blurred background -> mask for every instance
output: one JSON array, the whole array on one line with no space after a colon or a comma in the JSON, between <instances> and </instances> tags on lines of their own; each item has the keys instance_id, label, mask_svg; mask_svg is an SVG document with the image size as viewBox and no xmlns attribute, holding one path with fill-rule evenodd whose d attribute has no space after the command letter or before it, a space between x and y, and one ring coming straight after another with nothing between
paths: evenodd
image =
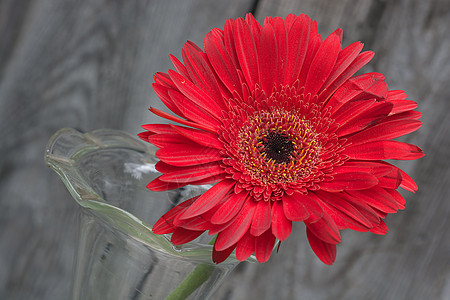
<instances>
[{"instance_id":1,"label":"blurred background","mask_svg":"<svg viewBox=\"0 0 450 300\"><path fill-rule=\"evenodd\" d=\"M226 19L240 17L251 11L260 22L268 15L285 17L289 13L305 13L318 20L320 32L324 37L340 26L344 31L344 45L359 40L376 53L375 59L363 70L383 72L391 89L404 89L409 95L409 99L416 100L423 115L424 127L402 140L421 146L428 155L420 160L397 164L410 174L420 187L418 193L404 193L407 200L407 209L387 218L386 222L390 229L386 236L345 231L334 266L325 266L314 255L307 242L303 224L296 225L291 236L266 264L241 264L215 293L215 299L450 299L450 117L450 0L364 0L240 0L222 1L200 0L128 0L2 0L0 7L0 299L69 299L77 239L77 206L56 174L45 166L43 158L45 145L53 133L64 127L72 127L82 131L104 128L122 129L134 135L141 131L139 125L159 121L146 109L150 106L163 107L152 90L153 74L171 68L168 53L178 56L185 41L190 39L202 47L205 34L213 27L222 28Z\"/></svg>"}]
</instances>

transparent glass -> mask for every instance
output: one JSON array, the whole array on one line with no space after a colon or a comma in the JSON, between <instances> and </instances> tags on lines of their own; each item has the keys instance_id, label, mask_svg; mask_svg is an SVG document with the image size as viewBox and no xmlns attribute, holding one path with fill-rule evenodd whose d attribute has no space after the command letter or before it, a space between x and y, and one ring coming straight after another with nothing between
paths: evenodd
<instances>
[{"instance_id":1,"label":"transparent glass","mask_svg":"<svg viewBox=\"0 0 450 300\"><path fill-rule=\"evenodd\" d=\"M155 235L149 224L154 224L160 216L178 203L205 191L208 186L193 186L167 192L152 192L144 186L159 175L155 168L155 149L124 132L113 130L98 130L83 134L73 129L62 129L55 134L48 143L45 155L46 163L57 172L73 197L80 206L80 231L73 289L73 299L166 299L190 274L198 278L193 291L187 299L208 299L223 279L239 263L233 255L221 264L214 264L211 259L212 246L207 244L211 238L205 234L194 241L181 246L173 246L168 235Z\"/></svg>"}]
</instances>

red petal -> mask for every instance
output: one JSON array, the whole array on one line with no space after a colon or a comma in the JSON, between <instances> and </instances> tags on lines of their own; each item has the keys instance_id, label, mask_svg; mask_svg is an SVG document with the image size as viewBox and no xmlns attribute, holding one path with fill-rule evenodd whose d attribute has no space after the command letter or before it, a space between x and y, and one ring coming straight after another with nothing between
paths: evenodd
<instances>
[{"instance_id":1,"label":"red petal","mask_svg":"<svg viewBox=\"0 0 450 300\"><path fill-rule=\"evenodd\" d=\"M401 187L405 189L414 193L418 188L416 184L412 178L405 172L399 168L387 162L381 162L384 164L400 171L402 179L400 186Z\"/></svg>"},{"instance_id":2,"label":"red petal","mask_svg":"<svg viewBox=\"0 0 450 300\"><path fill-rule=\"evenodd\" d=\"M148 137L152 135L152 133L148 132L147 130L146 132L142 132L137 134L139 138L146 142L148 142Z\"/></svg>"},{"instance_id":3,"label":"red petal","mask_svg":"<svg viewBox=\"0 0 450 300\"><path fill-rule=\"evenodd\" d=\"M218 140L218 138L217 134L206 132L200 130L172 125L175 130L185 137L201 145L221 150L225 150L224 149L223 143Z\"/></svg>"},{"instance_id":4,"label":"red petal","mask_svg":"<svg viewBox=\"0 0 450 300\"><path fill-rule=\"evenodd\" d=\"M272 24L277 42L278 58L278 72L277 81L274 85L278 85L282 83L285 77L286 69L287 65L289 64L287 58L288 60L288 40L287 33L284 20L279 17L274 17Z\"/></svg>"},{"instance_id":5,"label":"red petal","mask_svg":"<svg viewBox=\"0 0 450 300\"><path fill-rule=\"evenodd\" d=\"M215 75L208 64L203 57L204 53L201 51L197 50L193 43L187 42L182 52L183 60L185 63L191 79L194 84L202 89L205 93L209 95L213 100L222 110L226 110L227 108L225 104L217 81Z\"/></svg>"},{"instance_id":6,"label":"red petal","mask_svg":"<svg viewBox=\"0 0 450 300\"><path fill-rule=\"evenodd\" d=\"M255 252L255 238L256 237L252 236L248 231L238 242L236 246L236 258L241 261L242 261L246 260L249 256Z\"/></svg>"},{"instance_id":7,"label":"red petal","mask_svg":"<svg viewBox=\"0 0 450 300\"><path fill-rule=\"evenodd\" d=\"M312 95L316 94L326 81L332 70L337 58L338 54L341 49L341 43L339 35L341 31L337 30L327 37L318 50L310 66L304 87L305 87L305 94L311 93Z\"/></svg>"},{"instance_id":8,"label":"red petal","mask_svg":"<svg viewBox=\"0 0 450 300\"><path fill-rule=\"evenodd\" d=\"M171 146L175 144L182 144L186 142L191 143L193 143L191 141L185 138L178 134L178 133L174 134L170 133L172 134L153 134L148 136L148 142L152 143L154 145L159 148L163 148L167 146Z\"/></svg>"},{"instance_id":9,"label":"red petal","mask_svg":"<svg viewBox=\"0 0 450 300\"><path fill-rule=\"evenodd\" d=\"M240 212L234 221L226 228L218 234L217 239L215 243L215 248L220 251L224 250L233 245L237 243L247 231L249 228L253 219L254 212L256 208L256 202L251 198L247 198L247 200Z\"/></svg>"},{"instance_id":10,"label":"red petal","mask_svg":"<svg viewBox=\"0 0 450 300\"><path fill-rule=\"evenodd\" d=\"M392 104L385 102L387 103L378 103L374 105L365 111L357 115L354 115L354 117L346 120L345 124L341 124L341 126L337 129L335 133L339 136L343 136L348 134L362 130L368 126L373 124L388 116L392 108Z\"/></svg>"},{"instance_id":11,"label":"red petal","mask_svg":"<svg viewBox=\"0 0 450 300\"><path fill-rule=\"evenodd\" d=\"M275 237L272 233L271 230L268 230L262 234L261 235L256 237L255 244L255 255L259 263L267 262L273 250L275 242Z\"/></svg>"},{"instance_id":12,"label":"red petal","mask_svg":"<svg viewBox=\"0 0 450 300\"><path fill-rule=\"evenodd\" d=\"M325 203L320 204L322 205L324 212L324 214L327 214L334 222L339 230L341 230L349 228L346 221L345 222L341 216L344 215L338 211L333 207L330 206Z\"/></svg>"},{"instance_id":13,"label":"red petal","mask_svg":"<svg viewBox=\"0 0 450 300\"><path fill-rule=\"evenodd\" d=\"M352 81L360 92L360 94L356 98L352 99L352 101L356 100L369 99L375 98L378 102L379 101L386 99L388 92L388 87L384 80L385 80L385 76L380 73L373 72L371 73L367 73L357 76L353 77L348 81Z\"/></svg>"},{"instance_id":14,"label":"red petal","mask_svg":"<svg viewBox=\"0 0 450 300\"><path fill-rule=\"evenodd\" d=\"M253 97L251 97L252 92L249 89L241 70L238 70L238 75L240 80L240 84L242 88L242 94L239 94L235 91L233 94L233 95L235 99L239 99L239 101L246 104L250 104L251 101L253 101Z\"/></svg>"},{"instance_id":15,"label":"red petal","mask_svg":"<svg viewBox=\"0 0 450 300\"><path fill-rule=\"evenodd\" d=\"M351 172L366 173L371 174L378 178L388 174L392 171L394 167L390 165L384 163L367 161L347 161L341 166L334 167L333 170L337 173L344 173Z\"/></svg>"},{"instance_id":16,"label":"red petal","mask_svg":"<svg viewBox=\"0 0 450 300\"><path fill-rule=\"evenodd\" d=\"M225 47L223 36L213 29L204 39L204 46L210 62L214 69L217 75L231 93L234 91L238 91L240 94L241 88L239 78L237 73L236 68L230 56Z\"/></svg>"},{"instance_id":17,"label":"red petal","mask_svg":"<svg viewBox=\"0 0 450 300\"><path fill-rule=\"evenodd\" d=\"M334 113L333 117L335 121L340 126L344 125L348 122L357 117L375 105L378 105L374 99L369 100L365 100L355 101L349 102L345 104L338 110Z\"/></svg>"},{"instance_id":18,"label":"red petal","mask_svg":"<svg viewBox=\"0 0 450 300\"><path fill-rule=\"evenodd\" d=\"M398 206L395 200L385 189L379 187L375 187L370 189L362 191L351 191L347 193L358 199L377 209L387 213L394 213L398 211Z\"/></svg>"},{"instance_id":19,"label":"red petal","mask_svg":"<svg viewBox=\"0 0 450 300\"><path fill-rule=\"evenodd\" d=\"M340 233L338 228L335 223L328 214L324 213L322 217L318 220L314 222L306 221L304 222L312 233L323 241L328 243L335 244L340 243L341 239Z\"/></svg>"},{"instance_id":20,"label":"red petal","mask_svg":"<svg viewBox=\"0 0 450 300\"><path fill-rule=\"evenodd\" d=\"M211 225L203 216L200 216L192 218L185 220L180 221L177 218L174 222L175 226L194 231L201 231L203 232L207 230L211 227Z\"/></svg>"},{"instance_id":21,"label":"red petal","mask_svg":"<svg viewBox=\"0 0 450 300\"><path fill-rule=\"evenodd\" d=\"M385 235L388 231L389 230L387 226L383 220L381 220L379 224L371 229L370 232L374 233L375 234L381 235Z\"/></svg>"},{"instance_id":22,"label":"red petal","mask_svg":"<svg viewBox=\"0 0 450 300\"><path fill-rule=\"evenodd\" d=\"M357 198L354 197L347 192L342 194L344 199L349 203L360 213L365 217L370 224L371 225L365 226L372 228L376 226L380 223L381 219L380 220L379 214L375 209L366 203ZM366 230L366 228L363 229Z\"/></svg>"},{"instance_id":23,"label":"red petal","mask_svg":"<svg viewBox=\"0 0 450 300\"><path fill-rule=\"evenodd\" d=\"M339 52L334 66L323 87L326 88L342 74L352 63L357 57L363 48L363 44L360 42L354 42L340 51ZM352 75L348 76L349 77Z\"/></svg>"},{"instance_id":24,"label":"red petal","mask_svg":"<svg viewBox=\"0 0 450 300\"><path fill-rule=\"evenodd\" d=\"M235 249L236 245L233 245L228 248L221 251L218 251L214 245L212 259L214 263L218 264L224 261L230 256L234 249Z\"/></svg>"},{"instance_id":25,"label":"red petal","mask_svg":"<svg viewBox=\"0 0 450 300\"><path fill-rule=\"evenodd\" d=\"M248 192L242 192L237 194L233 193L216 211L214 215L213 215L211 219L211 223L216 224L224 224L232 219L238 214L246 200L248 196Z\"/></svg>"},{"instance_id":26,"label":"red petal","mask_svg":"<svg viewBox=\"0 0 450 300\"><path fill-rule=\"evenodd\" d=\"M247 23L248 24L253 36L255 37L259 36L260 33L262 28L261 24L257 21L251 13L247 13L245 17L245 20Z\"/></svg>"},{"instance_id":27,"label":"red petal","mask_svg":"<svg viewBox=\"0 0 450 300\"><path fill-rule=\"evenodd\" d=\"M233 63L236 70L239 69L239 64L236 51L235 39L236 31L235 29L236 25L236 21L233 19L229 19L225 22L224 29L224 44L227 51Z\"/></svg>"},{"instance_id":28,"label":"red petal","mask_svg":"<svg viewBox=\"0 0 450 300\"><path fill-rule=\"evenodd\" d=\"M153 191L158 192L170 190L174 189L179 188L188 184L189 183L181 183L165 182L160 180L159 177L151 181L147 186L147 188Z\"/></svg>"},{"instance_id":29,"label":"red petal","mask_svg":"<svg viewBox=\"0 0 450 300\"><path fill-rule=\"evenodd\" d=\"M338 57L338 60L335 65L336 70L332 71L333 77L337 75L339 76L333 81L327 81L324 85L324 89L320 94L319 101L323 101L331 95L343 84L353 75L373 58L374 54L372 51L367 51L360 54L353 60L349 66L342 70L343 65L339 62L340 57ZM353 47L347 50L351 45L344 49L342 52L346 51L347 52L342 54L342 59L345 59L347 63L352 59L354 55L359 53L362 48L362 43L356 42ZM328 80L332 79L331 75ZM342 72L339 74L337 73Z\"/></svg>"},{"instance_id":30,"label":"red petal","mask_svg":"<svg viewBox=\"0 0 450 300\"><path fill-rule=\"evenodd\" d=\"M182 76L186 78L191 79L189 75L185 65L181 62L174 56L170 54L169 57L176 71ZM169 78L170 80L170 75Z\"/></svg>"},{"instance_id":31,"label":"red petal","mask_svg":"<svg viewBox=\"0 0 450 300\"><path fill-rule=\"evenodd\" d=\"M184 220L190 218L200 215L206 212L211 209L219 203L233 187L236 181L230 180L223 180L215 185L204 193L180 216L180 220Z\"/></svg>"},{"instance_id":32,"label":"red petal","mask_svg":"<svg viewBox=\"0 0 450 300\"><path fill-rule=\"evenodd\" d=\"M225 169L217 163L209 163L207 164L199 165L187 167L174 167L174 171L163 175L158 178L163 181L169 182L184 183L190 183L205 179L225 173Z\"/></svg>"},{"instance_id":33,"label":"red petal","mask_svg":"<svg viewBox=\"0 0 450 300\"><path fill-rule=\"evenodd\" d=\"M169 94L175 104L185 117L189 120L199 124L203 124L209 127L216 128L219 126L220 122L218 119L208 112L203 108L199 106L190 99L185 96L179 92L173 90L169 90L168 94Z\"/></svg>"},{"instance_id":34,"label":"red petal","mask_svg":"<svg viewBox=\"0 0 450 300\"><path fill-rule=\"evenodd\" d=\"M296 19L300 18L304 15L303 14L299 14L301 15L297 16L293 14L288 14L285 19L284 21L286 26L286 29L289 30Z\"/></svg>"},{"instance_id":35,"label":"red petal","mask_svg":"<svg viewBox=\"0 0 450 300\"><path fill-rule=\"evenodd\" d=\"M147 130L152 133L159 133L157 134L163 133L167 133L171 134L176 133L176 132L172 126L173 125L167 124L147 124L140 126L144 129Z\"/></svg>"},{"instance_id":36,"label":"red petal","mask_svg":"<svg viewBox=\"0 0 450 300\"><path fill-rule=\"evenodd\" d=\"M155 164L155 168L158 172L163 173L169 173L179 171L184 169L184 167L178 167L170 165L160 160Z\"/></svg>"},{"instance_id":37,"label":"red petal","mask_svg":"<svg viewBox=\"0 0 450 300\"><path fill-rule=\"evenodd\" d=\"M371 160L396 159L403 160L411 160L420 158L425 155L421 149L415 145L410 144L391 140L385 141L377 141L349 147L342 152L347 155L352 159Z\"/></svg>"},{"instance_id":38,"label":"red petal","mask_svg":"<svg viewBox=\"0 0 450 300\"><path fill-rule=\"evenodd\" d=\"M208 234L212 236L216 235L221 232L225 229L232 223L235 221L235 218L234 218L229 221L223 224L211 224L210 228L209 229ZM211 211L207 213L209 215L213 213L214 211L215 210L211 210ZM221 203L217 206L219 206L223 203Z\"/></svg>"},{"instance_id":39,"label":"red petal","mask_svg":"<svg viewBox=\"0 0 450 300\"><path fill-rule=\"evenodd\" d=\"M156 156L161 160L169 164L182 167L185 166L191 166L209 163L223 160L223 156L220 154L219 150L207 147L202 146L192 142L183 144L178 144L172 143L168 146L161 149L156 152Z\"/></svg>"},{"instance_id":40,"label":"red petal","mask_svg":"<svg viewBox=\"0 0 450 300\"><path fill-rule=\"evenodd\" d=\"M288 35L288 54L286 70L286 74L284 80L284 84L291 85L296 81L298 77L307 53L309 36L310 32L310 21L308 15L303 15L296 18L289 30Z\"/></svg>"},{"instance_id":41,"label":"red petal","mask_svg":"<svg viewBox=\"0 0 450 300\"><path fill-rule=\"evenodd\" d=\"M168 88L165 86L160 85L156 83L152 84L153 89L157 95L165 105L168 108L173 112L179 116L184 118L185 117L178 107L174 102L171 97L170 98L168 91L173 90L172 88Z\"/></svg>"},{"instance_id":42,"label":"red petal","mask_svg":"<svg viewBox=\"0 0 450 300\"><path fill-rule=\"evenodd\" d=\"M194 122L187 121L178 117L169 114L165 112L155 108L151 107L150 110L152 113L168 120L170 120L184 125L211 132L216 132L216 130L214 127L210 127L203 124L198 124Z\"/></svg>"},{"instance_id":43,"label":"red petal","mask_svg":"<svg viewBox=\"0 0 450 300\"><path fill-rule=\"evenodd\" d=\"M161 217L155 224L152 229L152 231L156 234L163 234L172 233L176 227L175 227L173 223L175 218L180 214L184 212L198 197L199 196L196 196L181 203L170 210Z\"/></svg>"},{"instance_id":44,"label":"red petal","mask_svg":"<svg viewBox=\"0 0 450 300\"><path fill-rule=\"evenodd\" d=\"M346 190L356 190L367 189L374 186L378 184L378 179L374 176L370 174L366 173L354 172L348 172L342 173L333 174L333 180L328 182L324 181L320 183L321 189L332 192L336 192Z\"/></svg>"},{"instance_id":45,"label":"red petal","mask_svg":"<svg viewBox=\"0 0 450 300\"><path fill-rule=\"evenodd\" d=\"M346 222L348 226L353 226L352 229L357 230L361 230L366 231L373 227L372 223L357 209L351 204L349 202L346 194L342 193L336 194L338 193L318 192L317 195L325 202L331 207L337 210L340 217Z\"/></svg>"},{"instance_id":46,"label":"red petal","mask_svg":"<svg viewBox=\"0 0 450 300\"><path fill-rule=\"evenodd\" d=\"M399 169L395 169L393 168L391 172L382 177L379 178L379 182L378 186L383 188L396 189L398 188L402 181L402 175Z\"/></svg>"},{"instance_id":47,"label":"red petal","mask_svg":"<svg viewBox=\"0 0 450 300\"><path fill-rule=\"evenodd\" d=\"M392 112L394 114L396 114L413 110L417 107L417 103L414 101L410 100L406 100L407 96L404 91L400 90L392 90L388 92L387 101L391 102L394 106Z\"/></svg>"},{"instance_id":48,"label":"red petal","mask_svg":"<svg viewBox=\"0 0 450 300\"><path fill-rule=\"evenodd\" d=\"M390 90L388 93L387 97L389 100L390 101L404 100L409 96L402 90ZM414 107L415 108L410 108L412 109L416 108Z\"/></svg>"},{"instance_id":49,"label":"red petal","mask_svg":"<svg viewBox=\"0 0 450 300\"><path fill-rule=\"evenodd\" d=\"M204 230L200 231L186 230L188 229L180 228L176 228L173 233L171 238L171 242L175 245L181 245L189 242L193 240L199 236L204 232Z\"/></svg>"},{"instance_id":50,"label":"red petal","mask_svg":"<svg viewBox=\"0 0 450 300\"><path fill-rule=\"evenodd\" d=\"M400 185L400 187L404 188L406 190L413 192L417 191L418 187L410 176L406 173L403 170L399 169L401 173L402 177L402 182Z\"/></svg>"},{"instance_id":51,"label":"red petal","mask_svg":"<svg viewBox=\"0 0 450 300\"><path fill-rule=\"evenodd\" d=\"M291 196L284 194L283 202L288 196L288 201L296 201L293 203L289 203L288 205L296 205L295 202L300 202L304 207L307 211L309 215L308 220L312 222L321 218L323 214L323 208L318 204L322 201L313 193L311 192L306 195L299 193L295 193ZM295 207L292 213L288 206L287 210L286 210L284 201L283 206L286 217L292 221L296 221L296 220L289 218L287 214L295 214ZM302 214L299 210L297 217L301 218Z\"/></svg>"},{"instance_id":52,"label":"red petal","mask_svg":"<svg viewBox=\"0 0 450 300\"><path fill-rule=\"evenodd\" d=\"M288 220L284 212L283 203L280 202L282 201L275 201L272 208L272 223L271 221L272 228L272 232L275 237L281 241L283 241L291 234L292 230L292 221Z\"/></svg>"},{"instance_id":53,"label":"red petal","mask_svg":"<svg viewBox=\"0 0 450 300\"><path fill-rule=\"evenodd\" d=\"M199 107L203 109L204 111L209 113L218 119L220 119L222 110L219 104L214 101L211 97L198 87L196 86L190 81L173 70L169 70L168 72L172 80L179 90L184 95L188 98Z\"/></svg>"},{"instance_id":54,"label":"red petal","mask_svg":"<svg viewBox=\"0 0 450 300\"><path fill-rule=\"evenodd\" d=\"M380 219L387 218L385 217L389 214L385 212L384 212L372 207L373 211L377 214Z\"/></svg>"},{"instance_id":55,"label":"red petal","mask_svg":"<svg viewBox=\"0 0 450 300\"><path fill-rule=\"evenodd\" d=\"M334 244L330 244L325 242L320 239L307 227L306 231L308 240L312 249L319 259L324 263L328 265L332 265L334 263L336 256L336 245Z\"/></svg>"},{"instance_id":56,"label":"red petal","mask_svg":"<svg viewBox=\"0 0 450 300\"><path fill-rule=\"evenodd\" d=\"M352 145L356 145L373 141L378 140L387 140L396 138L407 134L417 130L421 125L423 123L417 120L401 119L399 120L390 121L386 122L384 121L374 126L370 127L347 138L347 139Z\"/></svg>"},{"instance_id":57,"label":"red petal","mask_svg":"<svg viewBox=\"0 0 450 300\"><path fill-rule=\"evenodd\" d=\"M275 35L274 30L271 24L266 24L262 29L260 37L259 47L258 48L259 70L260 74L259 77L261 81L261 86L266 95L270 95L274 86L278 81L277 77L278 75L278 58L277 43Z\"/></svg>"},{"instance_id":58,"label":"red petal","mask_svg":"<svg viewBox=\"0 0 450 300\"><path fill-rule=\"evenodd\" d=\"M253 90L256 84L259 83L259 71L258 67L259 65L257 52L256 45L249 26L242 18L238 18L236 21L234 40L236 48L236 52L240 67L245 78L247 83L251 90Z\"/></svg>"},{"instance_id":59,"label":"red petal","mask_svg":"<svg viewBox=\"0 0 450 300\"><path fill-rule=\"evenodd\" d=\"M395 200L400 209L404 209L406 204L405 200L401 194L396 190L389 189L385 189L385 191L389 193Z\"/></svg>"},{"instance_id":60,"label":"red petal","mask_svg":"<svg viewBox=\"0 0 450 300\"><path fill-rule=\"evenodd\" d=\"M285 195L282 200L284 214L288 220L295 221L301 221L305 220L310 216L309 212L304 205L304 197L306 197L299 193L295 193L291 196L287 195Z\"/></svg>"},{"instance_id":61,"label":"red petal","mask_svg":"<svg viewBox=\"0 0 450 300\"><path fill-rule=\"evenodd\" d=\"M315 190L312 189L308 191L308 194L300 194L310 201L305 202L304 204L311 216L307 219L312 222L319 219L322 217L323 212L322 205L321 207L322 202L320 198L319 199L315 193L315 191L318 189L317 186Z\"/></svg>"},{"instance_id":62,"label":"red petal","mask_svg":"<svg viewBox=\"0 0 450 300\"><path fill-rule=\"evenodd\" d=\"M385 77L381 74L377 73L368 73L357 76L351 78L347 81L338 89L336 91L330 99L327 104L328 107L331 107L331 112L334 113L339 109L346 103L352 101L372 99L380 100L385 98L388 89L387 85L384 81Z\"/></svg>"},{"instance_id":63,"label":"red petal","mask_svg":"<svg viewBox=\"0 0 450 300\"><path fill-rule=\"evenodd\" d=\"M176 89L176 87L172 81L170 77L167 73L159 72L157 72L154 76L155 83L167 88L174 89Z\"/></svg>"},{"instance_id":64,"label":"red petal","mask_svg":"<svg viewBox=\"0 0 450 300\"><path fill-rule=\"evenodd\" d=\"M392 114L392 110L391 113L385 120L382 121L391 121L403 119L416 120L420 119L422 117L422 113L417 111L409 111L403 112L396 114Z\"/></svg>"},{"instance_id":65,"label":"red petal","mask_svg":"<svg viewBox=\"0 0 450 300\"><path fill-rule=\"evenodd\" d=\"M255 236L258 236L270 228L271 224L271 206L269 201L265 202L267 201L260 200L257 204L254 214L252 224L250 228L250 233Z\"/></svg>"},{"instance_id":66,"label":"red petal","mask_svg":"<svg viewBox=\"0 0 450 300\"><path fill-rule=\"evenodd\" d=\"M192 182L191 182L188 184L195 185L199 185L214 184L221 181L226 179L227 178L227 173L223 173L218 175L208 177L204 179L199 180Z\"/></svg>"},{"instance_id":67,"label":"red petal","mask_svg":"<svg viewBox=\"0 0 450 300\"><path fill-rule=\"evenodd\" d=\"M319 48L322 43L322 38L320 34L318 34L318 28L316 20L312 20L310 29L309 38L307 45L307 52L298 76L299 86L304 86L306 78L310 71L310 67L313 60Z\"/></svg>"},{"instance_id":68,"label":"red petal","mask_svg":"<svg viewBox=\"0 0 450 300\"><path fill-rule=\"evenodd\" d=\"M393 107L392 114L398 114L404 112L410 111L416 108L417 108L417 104L415 101L409 100L393 100L390 99L386 100L393 104Z\"/></svg>"}]
</instances>

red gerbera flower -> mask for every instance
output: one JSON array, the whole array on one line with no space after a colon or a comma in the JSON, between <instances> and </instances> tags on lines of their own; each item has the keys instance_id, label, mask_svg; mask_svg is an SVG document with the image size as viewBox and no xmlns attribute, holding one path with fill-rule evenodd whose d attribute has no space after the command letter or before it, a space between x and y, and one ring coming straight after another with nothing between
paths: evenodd
<instances>
[{"instance_id":1,"label":"red gerbera flower","mask_svg":"<svg viewBox=\"0 0 450 300\"><path fill-rule=\"evenodd\" d=\"M391 140L421 127L415 101L406 100L406 93L398 90L389 91L382 74L372 73L351 77L373 57L373 51L361 52L364 44L357 42L342 49L342 32L339 28L324 40L318 33L317 23L306 15L289 15L286 19L267 17L262 27L250 13L245 19L227 20L224 30L215 28L204 38L204 50L188 41L182 51L183 63L170 55L175 70L156 74L153 88L164 103L177 117L152 107L152 113L181 125L163 124L144 125L140 138L161 148L155 153L160 160L155 167L163 174L147 186L154 191L168 190L191 184L216 184L202 195L183 202L164 215L152 229L157 234L173 233L171 239L175 245L191 241L206 231L217 236L214 246L213 259L217 263L225 260L235 248L238 260L245 260L253 253L261 263L268 260L277 239L283 241L291 234L292 222L303 221L306 225L307 237L314 252L325 264L333 264L336 254L336 245L341 242L340 230L347 228L381 234L388 232L383 217L404 208L405 201L397 190L398 186L413 192L418 188L408 174L383 159L413 160L425 155L416 145Z\"/></svg>"}]
</instances>

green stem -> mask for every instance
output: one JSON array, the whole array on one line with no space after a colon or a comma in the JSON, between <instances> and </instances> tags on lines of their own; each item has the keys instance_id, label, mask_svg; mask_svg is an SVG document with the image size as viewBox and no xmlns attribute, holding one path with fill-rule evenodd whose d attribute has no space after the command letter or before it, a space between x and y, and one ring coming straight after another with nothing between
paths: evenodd
<instances>
[{"instance_id":1,"label":"green stem","mask_svg":"<svg viewBox=\"0 0 450 300\"><path fill-rule=\"evenodd\" d=\"M214 267L212 265L204 264L200 264L192 271L174 291L164 299L167 300L180 300L185 299L199 287L208 279L212 272Z\"/></svg>"},{"instance_id":2,"label":"green stem","mask_svg":"<svg viewBox=\"0 0 450 300\"><path fill-rule=\"evenodd\" d=\"M214 266L204 263L197 266L183 281L176 289L171 292L171 294L166 297L165 300L182 300L187 298L191 294L207 280L213 272ZM216 236L208 243L211 245L215 243Z\"/></svg>"}]
</instances>

